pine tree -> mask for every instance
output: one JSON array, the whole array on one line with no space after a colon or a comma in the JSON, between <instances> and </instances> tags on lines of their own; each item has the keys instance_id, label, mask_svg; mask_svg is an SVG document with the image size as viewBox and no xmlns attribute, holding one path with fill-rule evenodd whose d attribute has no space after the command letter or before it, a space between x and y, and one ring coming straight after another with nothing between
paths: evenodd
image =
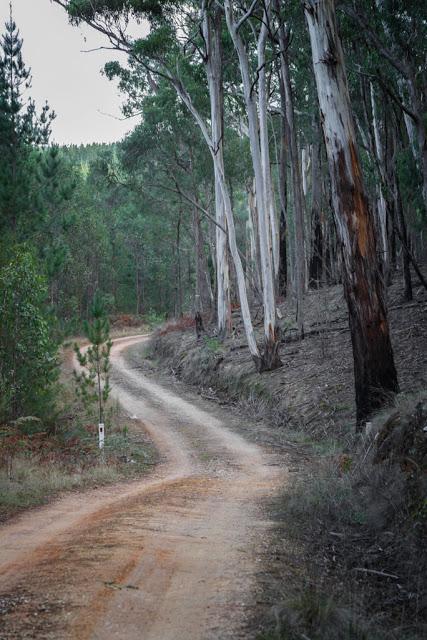
<instances>
[{"instance_id":1,"label":"pine tree","mask_svg":"<svg viewBox=\"0 0 427 640\"><path fill-rule=\"evenodd\" d=\"M25 66L22 55L23 41L12 15L12 8L10 8L10 17L0 42L0 231L3 237L12 235L13 239L26 239L25 228L30 216L34 216L37 212L33 202L34 194L38 191L32 187L37 177L38 165L37 156L33 151L48 144L51 128L51 123L55 116L46 102L39 115L33 100L25 97L25 93L31 86L31 70Z\"/></svg>"},{"instance_id":2,"label":"pine tree","mask_svg":"<svg viewBox=\"0 0 427 640\"><path fill-rule=\"evenodd\" d=\"M112 344L109 334L109 322L101 296L97 293L94 298L91 310L91 320L84 323L85 333L91 344L85 351L81 351L77 344L73 346L79 363L83 370L79 373L75 371L75 375L77 395L82 399L88 411L96 403L98 407L99 424L104 423L105 404L109 396L110 390L109 376L110 372L110 363L109 358Z\"/></svg>"}]
</instances>

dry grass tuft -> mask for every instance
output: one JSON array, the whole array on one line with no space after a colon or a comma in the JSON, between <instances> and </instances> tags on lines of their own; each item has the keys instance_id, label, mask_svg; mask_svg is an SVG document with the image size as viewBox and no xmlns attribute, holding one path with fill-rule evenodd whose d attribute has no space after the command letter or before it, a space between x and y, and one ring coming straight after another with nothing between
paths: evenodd
<instances>
[{"instance_id":1,"label":"dry grass tuft","mask_svg":"<svg viewBox=\"0 0 427 640\"><path fill-rule=\"evenodd\" d=\"M423 430L427 423L427 394L397 397L393 406L376 418L370 434L361 441L348 442L346 451L321 458L309 474L299 477L285 498L282 516L286 535L305 548L308 582L296 599L294 604L287 602L279 616L284 625L276 628L276 637L286 639L303 638L304 634L311 639L365 638L422 639L427 631L427 560L425 545L427 534L426 481L427 467L426 447L427 433ZM384 456L384 445L391 433L390 424L399 425L399 438L391 438L396 450L390 444ZM407 463L408 450L417 464ZM308 602L314 609L314 614L302 604ZM346 632L345 617L352 623ZM347 612L343 619L341 611Z\"/></svg>"}]
</instances>

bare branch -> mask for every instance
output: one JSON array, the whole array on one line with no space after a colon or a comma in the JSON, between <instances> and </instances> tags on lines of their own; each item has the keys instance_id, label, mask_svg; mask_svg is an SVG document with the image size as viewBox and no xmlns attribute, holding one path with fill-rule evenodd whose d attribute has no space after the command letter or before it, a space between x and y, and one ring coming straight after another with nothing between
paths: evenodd
<instances>
[{"instance_id":1,"label":"bare branch","mask_svg":"<svg viewBox=\"0 0 427 640\"><path fill-rule=\"evenodd\" d=\"M235 25L235 27L236 33L244 23L245 22L250 18L259 0L253 0L248 10Z\"/></svg>"}]
</instances>

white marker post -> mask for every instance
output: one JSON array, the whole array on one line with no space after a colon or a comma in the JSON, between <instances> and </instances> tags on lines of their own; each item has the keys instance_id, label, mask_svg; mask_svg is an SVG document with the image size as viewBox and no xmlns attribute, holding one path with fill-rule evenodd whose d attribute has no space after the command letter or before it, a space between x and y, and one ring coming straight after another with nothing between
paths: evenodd
<instances>
[{"instance_id":1,"label":"white marker post","mask_svg":"<svg viewBox=\"0 0 427 640\"><path fill-rule=\"evenodd\" d=\"M98 427L99 439L99 448L102 449L104 448L105 430L105 428L104 423L99 423Z\"/></svg>"}]
</instances>

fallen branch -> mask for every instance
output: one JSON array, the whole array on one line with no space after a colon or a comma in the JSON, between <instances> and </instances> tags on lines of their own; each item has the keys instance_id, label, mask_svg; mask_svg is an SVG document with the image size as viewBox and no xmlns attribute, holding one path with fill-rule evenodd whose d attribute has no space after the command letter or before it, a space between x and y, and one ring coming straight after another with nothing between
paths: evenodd
<instances>
[{"instance_id":1,"label":"fallen branch","mask_svg":"<svg viewBox=\"0 0 427 640\"><path fill-rule=\"evenodd\" d=\"M354 568L355 571L366 573L370 573L382 577L388 577L394 579L399 579L399 577L393 574L392 574L385 572L371 569L363 568Z\"/></svg>"}]
</instances>

